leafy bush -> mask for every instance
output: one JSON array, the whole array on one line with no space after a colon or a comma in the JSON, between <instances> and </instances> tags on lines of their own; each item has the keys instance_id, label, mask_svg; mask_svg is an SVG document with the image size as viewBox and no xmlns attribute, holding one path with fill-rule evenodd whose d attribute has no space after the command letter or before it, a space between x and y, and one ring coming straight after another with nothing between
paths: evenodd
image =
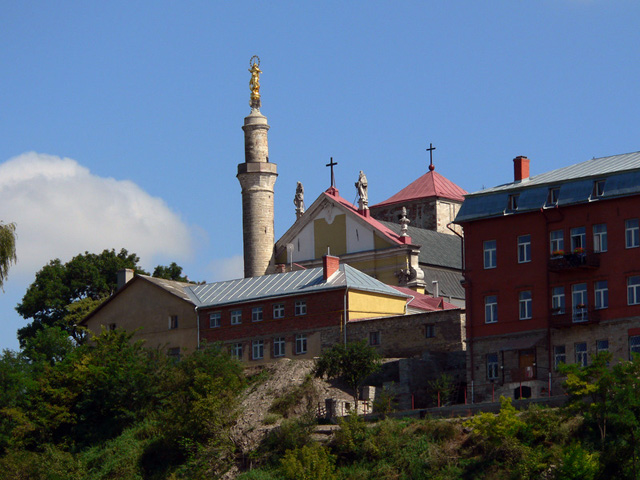
<instances>
[{"instance_id":1,"label":"leafy bush","mask_svg":"<svg viewBox=\"0 0 640 480\"><path fill-rule=\"evenodd\" d=\"M337 479L335 472L335 457L329 453L326 448L315 443L308 446L293 450L289 450L281 460L280 470L285 480L333 480Z\"/></svg>"},{"instance_id":2,"label":"leafy bush","mask_svg":"<svg viewBox=\"0 0 640 480\"><path fill-rule=\"evenodd\" d=\"M595 479L599 471L599 462L597 453L590 453L577 443L573 443L564 449L561 459L561 463L556 473L556 480L591 480Z\"/></svg>"}]
</instances>

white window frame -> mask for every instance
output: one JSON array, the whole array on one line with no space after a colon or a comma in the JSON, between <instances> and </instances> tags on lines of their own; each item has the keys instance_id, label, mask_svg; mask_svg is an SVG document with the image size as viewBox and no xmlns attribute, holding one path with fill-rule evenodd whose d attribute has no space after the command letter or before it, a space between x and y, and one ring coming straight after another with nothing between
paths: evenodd
<instances>
[{"instance_id":1,"label":"white window frame","mask_svg":"<svg viewBox=\"0 0 640 480\"><path fill-rule=\"evenodd\" d=\"M307 314L307 307L306 300L296 300L295 303L295 316L302 316Z\"/></svg>"},{"instance_id":2,"label":"white window frame","mask_svg":"<svg viewBox=\"0 0 640 480\"><path fill-rule=\"evenodd\" d=\"M264 358L264 340L253 340L252 343L252 360L260 360Z\"/></svg>"},{"instance_id":3,"label":"white window frame","mask_svg":"<svg viewBox=\"0 0 640 480\"><path fill-rule=\"evenodd\" d=\"M295 353L298 355L306 354L307 352L307 338L306 334L296 334L295 343L296 347L295 348Z\"/></svg>"},{"instance_id":4,"label":"white window frame","mask_svg":"<svg viewBox=\"0 0 640 480\"><path fill-rule=\"evenodd\" d=\"M523 235L518 237L518 263L526 263L531 262L531 234L526 234L528 235Z\"/></svg>"},{"instance_id":5,"label":"white window frame","mask_svg":"<svg viewBox=\"0 0 640 480\"><path fill-rule=\"evenodd\" d=\"M553 188L549 188L547 200L546 206L555 206L558 204L559 192L559 187L551 187Z\"/></svg>"},{"instance_id":6,"label":"white window frame","mask_svg":"<svg viewBox=\"0 0 640 480\"><path fill-rule=\"evenodd\" d=\"M529 290L519 292L519 319L521 320L532 319L532 292Z\"/></svg>"},{"instance_id":7,"label":"white window frame","mask_svg":"<svg viewBox=\"0 0 640 480\"><path fill-rule=\"evenodd\" d=\"M576 342L574 345L575 363L585 368L588 364L588 351L586 342Z\"/></svg>"},{"instance_id":8,"label":"white window frame","mask_svg":"<svg viewBox=\"0 0 640 480\"><path fill-rule=\"evenodd\" d=\"M572 285L572 322L577 323L588 321L588 308L587 283L581 283ZM580 304L584 307L579 307Z\"/></svg>"},{"instance_id":9,"label":"white window frame","mask_svg":"<svg viewBox=\"0 0 640 480\"><path fill-rule=\"evenodd\" d=\"M594 247L593 250L597 253L606 252L608 247L607 242L607 224L597 224L592 226L593 234L593 243Z\"/></svg>"},{"instance_id":10,"label":"white window frame","mask_svg":"<svg viewBox=\"0 0 640 480\"><path fill-rule=\"evenodd\" d=\"M285 307L284 303L273 304L273 318L275 319L279 319L284 318L285 314Z\"/></svg>"},{"instance_id":11,"label":"white window frame","mask_svg":"<svg viewBox=\"0 0 640 480\"><path fill-rule=\"evenodd\" d=\"M263 320L263 309L262 305L257 307L252 307L252 322L258 322Z\"/></svg>"},{"instance_id":12,"label":"white window frame","mask_svg":"<svg viewBox=\"0 0 640 480\"><path fill-rule=\"evenodd\" d=\"M592 199L596 198L601 197L604 195L605 180L595 180L593 184L592 196L591 197Z\"/></svg>"},{"instance_id":13,"label":"white window frame","mask_svg":"<svg viewBox=\"0 0 640 480\"><path fill-rule=\"evenodd\" d=\"M483 251L484 265L484 269L491 269L497 267L497 244L496 240L488 240L483 242Z\"/></svg>"},{"instance_id":14,"label":"white window frame","mask_svg":"<svg viewBox=\"0 0 640 480\"><path fill-rule=\"evenodd\" d=\"M609 343L608 339L598 339L600 340L596 340L596 353L607 352L609 351Z\"/></svg>"},{"instance_id":15,"label":"white window frame","mask_svg":"<svg viewBox=\"0 0 640 480\"><path fill-rule=\"evenodd\" d=\"M497 297L496 295L489 295L484 297L485 311L485 323L490 324L497 323L498 319L498 314L497 310L498 306Z\"/></svg>"},{"instance_id":16,"label":"white window frame","mask_svg":"<svg viewBox=\"0 0 640 480\"><path fill-rule=\"evenodd\" d=\"M629 342L629 360L633 360L633 353L640 354L640 335L635 335L633 336L629 336L628 340Z\"/></svg>"},{"instance_id":17,"label":"white window frame","mask_svg":"<svg viewBox=\"0 0 640 480\"><path fill-rule=\"evenodd\" d=\"M564 230L555 230L550 232L550 253L552 254L555 252L560 251L564 252Z\"/></svg>"},{"instance_id":18,"label":"white window frame","mask_svg":"<svg viewBox=\"0 0 640 480\"><path fill-rule=\"evenodd\" d=\"M509 194L508 206L508 210L512 211L516 211L518 209L519 195L520 194L511 194L510 196Z\"/></svg>"},{"instance_id":19,"label":"white window frame","mask_svg":"<svg viewBox=\"0 0 640 480\"><path fill-rule=\"evenodd\" d=\"M231 325L238 325L242 323L242 312L241 308L236 310L232 310L231 313Z\"/></svg>"},{"instance_id":20,"label":"white window frame","mask_svg":"<svg viewBox=\"0 0 640 480\"><path fill-rule=\"evenodd\" d=\"M640 304L640 275L636 275L627 277L627 295L628 305L636 305Z\"/></svg>"},{"instance_id":21,"label":"white window frame","mask_svg":"<svg viewBox=\"0 0 640 480\"><path fill-rule=\"evenodd\" d=\"M554 310L553 314L558 315L565 314L566 308L565 298L566 300L564 286L558 286L556 287L552 287L552 307Z\"/></svg>"},{"instance_id":22,"label":"white window frame","mask_svg":"<svg viewBox=\"0 0 640 480\"><path fill-rule=\"evenodd\" d=\"M497 380L499 377L499 356L497 352L493 352L486 355L487 375L487 380Z\"/></svg>"},{"instance_id":23,"label":"white window frame","mask_svg":"<svg viewBox=\"0 0 640 480\"><path fill-rule=\"evenodd\" d=\"M276 357L283 357L285 356L285 352L286 344L285 337L277 337L273 339L273 356Z\"/></svg>"},{"instance_id":24,"label":"white window frame","mask_svg":"<svg viewBox=\"0 0 640 480\"><path fill-rule=\"evenodd\" d=\"M586 228L583 226L571 228L570 232L571 250L573 252L580 248L584 250L586 247Z\"/></svg>"},{"instance_id":25,"label":"white window frame","mask_svg":"<svg viewBox=\"0 0 640 480\"><path fill-rule=\"evenodd\" d=\"M594 282L595 308L596 309L604 309L608 308L608 284L607 280L599 280Z\"/></svg>"},{"instance_id":26,"label":"white window frame","mask_svg":"<svg viewBox=\"0 0 640 480\"><path fill-rule=\"evenodd\" d=\"M243 358L243 344L241 343L233 343L230 349L230 355L234 358L238 360L242 360Z\"/></svg>"},{"instance_id":27,"label":"white window frame","mask_svg":"<svg viewBox=\"0 0 640 480\"><path fill-rule=\"evenodd\" d=\"M221 326L221 319L222 315L221 312L214 312L209 314L209 328L220 328Z\"/></svg>"},{"instance_id":28,"label":"white window frame","mask_svg":"<svg viewBox=\"0 0 640 480\"><path fill-rule=\"evenodd\" d=\"M627 249L632 248L636 248L640 247L640 226L638 218L634 218L625 220L625 244Z\"/></svg>"},{"instance_id":29,"label":"white window frame","mask_svg":"<svg viewBox=\"0 0 640 480\"><path fill-rule=\"evenodd\" d=\"M566 349L565 345L557 345L555 346L554 347L554 370L558 371L558 367L560 363L566 363Z\"/></svg>"}]
</instances>

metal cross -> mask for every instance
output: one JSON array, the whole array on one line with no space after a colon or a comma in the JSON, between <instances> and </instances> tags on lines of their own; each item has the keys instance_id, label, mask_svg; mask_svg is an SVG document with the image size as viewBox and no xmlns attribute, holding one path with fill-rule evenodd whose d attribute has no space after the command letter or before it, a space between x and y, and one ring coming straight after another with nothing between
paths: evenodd
<instances>
[{"instance_id":1,"label":"metal cross","mask_svg":"<svg viewBox=\"0 0 640 480\"><path fill-rule=\"evenodd\" d=\"M335 187L335 182L334 169L333 167L338 164L336 163L338 162L333 162L333 158L331 156L330 159L330 163L325 165L328 167L330 167L331 171L331 187Z\"/></svg>"},{"instance_id":2,"label":"metal cross","mask_svg":"<svg viewBox=\"0 0 640 480\"><path fill-rule=\"evenodd\" d=\"M426 149L430 154L430 163L429 170L434 170L435 167L433 165L433 152L436 148L437 147L433 147L432 143L430 143L430 147Z\"/></svg>"}]
</instances>

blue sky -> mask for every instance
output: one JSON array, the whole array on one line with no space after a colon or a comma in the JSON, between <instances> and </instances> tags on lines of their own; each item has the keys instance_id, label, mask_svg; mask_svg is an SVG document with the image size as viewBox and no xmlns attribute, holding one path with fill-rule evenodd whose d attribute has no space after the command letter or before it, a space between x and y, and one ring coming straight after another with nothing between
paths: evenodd
<instances>
[{"instance_id":1,"label":"blue sky","mask_svg":"<svg viewBox=\"0 0 640 480\"><path fill-rule=\"evenodd\" d=\"M0 348L18 348L14 332L26 323L13 311L38 269L55 257L64 261L81 252L123 247L140 255L145 269L177 260L191 279L213 281L242 276L241 198L236 165L244 161L242 123L249 110L249 60L254 53L261 57L262 112L269 120L270 161L277 163L279 175L275 188L276 238L283 234L295 218L292 200L297 180L304 183L307 205L329 186L328 157L336 159L336 183L343 197L352 201L359 169L368 174L370 203L384 200L427 171L429 142L435 145L434 160L437 171L470 192L512 180L512 159L519 154L531 158L531 175L597 157L640 150L640 54L640 2L608 0L498 1L342 2L268 2L162 1L1 2L0 14L0 220L17 222L19 263L13 268L0 299Z\"/></svg>"}]
</instances>

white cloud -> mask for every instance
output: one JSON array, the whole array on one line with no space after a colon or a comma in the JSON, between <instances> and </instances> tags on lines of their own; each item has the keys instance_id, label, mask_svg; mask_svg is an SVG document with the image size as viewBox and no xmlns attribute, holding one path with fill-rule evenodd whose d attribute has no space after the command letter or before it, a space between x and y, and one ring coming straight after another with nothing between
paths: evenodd
<instances>
[{"instance_id":1,"label":"white cloud","mask_svg":"<svg viewBox=\"0 0 640 480\"><path fill-rule=\"evenodd\" d=\"M66 261L78 253L125 248L140 255L142 265L150 265L156 256L183 260L191 254L192 242L190 230L175 212L171 211L162 198L152 197L131 181L98 177L72 159L30 152L13 158L0 165L0 220L17 223L17 245L18 263L11 268L10 275L32 274L54 257Z\"/></svg>"},{"instance_id":2,"label":"white cloud","mask_svg":"<svg viewBox=\"0 0 640 480\"><path fill-rule=\"evenodd\" d=\"M206 281L214 282L242 278L244 275L244 261L242 255L237 255L232 257L213 260L208 266L209 276L210 278Z\"/></svg>"}]
</instances>

